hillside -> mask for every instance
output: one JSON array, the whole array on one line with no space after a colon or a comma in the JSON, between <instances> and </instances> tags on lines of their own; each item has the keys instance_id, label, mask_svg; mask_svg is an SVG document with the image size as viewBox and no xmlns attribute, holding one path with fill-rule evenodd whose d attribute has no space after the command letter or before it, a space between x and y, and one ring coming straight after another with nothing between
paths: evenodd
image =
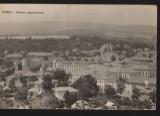
<instances>
[{"instance_id":1,"label":"hillside","mask_svg":"<svg viewBox=\"0 0 160 116\"><path fill-rule=\"evenodd\" d=\"M22 35L62 35L71 35L69 36L75 35L96 36L94 35L102 36L106 36L107 33L114 32L116 35L117 31L119 33L129 33L132 35L142 35L156 36L157 31L156 27L152 26L133 25L123 26L110 25L99 23L87 23L79 22L81 23L73 22L68 23L66 22L28 22L24 23L18 22L20 23L0 23L0 27L4 27L1 29L0 30L0 35Z\"/></svg>"}]
</instances>

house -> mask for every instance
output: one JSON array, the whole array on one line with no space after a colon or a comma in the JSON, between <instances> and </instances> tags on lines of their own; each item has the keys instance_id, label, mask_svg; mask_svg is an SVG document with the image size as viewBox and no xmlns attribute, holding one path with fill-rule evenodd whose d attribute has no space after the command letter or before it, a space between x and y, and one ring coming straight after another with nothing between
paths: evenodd
<instances>
[{"instance_id":1,"label":"house","mask_svg":"<svg viewBox=\"0 0 160 116\"><path fill-rule=\"evenodd\" d=\"M107 85L110 85L116 89L116 82L118 79L112 76L108 77L107 76L105 77L96 77L97 85L100 89L100 91L101 89L103 93L105 89L106 84Z\"/></svg>"},{"instance_id":2,"label":"house","mask_svg":"<svg viewBox=\"0 0 160 116\"><path fill-rule=\"evenodd\" d=\"M32 88L28 90L29 94L32 93L34 94L32 95L36 95L38 92L38 94L42 93L42 90L39 89L35 87Z\"/></svg>"},{"instance_id":3,"label":"house","mask_svg":"<svg viewBox=\"0 0 160 116\"><path fill-rule=\"evenodd\" d=\"M54 90L54 92L55 96L60 100L64 100L64 95L67 91L73 93L77 93L79 91L71 87L59 87L57 88L52 89Z\"/></svg>"},{"instance_id":4,"label":"house","mask_svg":"<svg viewBox=\"0 0 160 116\"><path fill-rule=\"evenodd\" d=\"M111 110L117 110L117 105L116 107L115 103L109 101L105 104L105 108L106 107Z\"/></svg>"}]
</instances>

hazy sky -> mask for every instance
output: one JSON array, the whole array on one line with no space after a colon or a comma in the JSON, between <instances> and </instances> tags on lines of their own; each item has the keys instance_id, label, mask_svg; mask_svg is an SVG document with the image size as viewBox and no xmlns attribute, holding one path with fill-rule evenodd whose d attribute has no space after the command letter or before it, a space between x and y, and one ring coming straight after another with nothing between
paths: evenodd
<instances>
[{"instance_id":1,"label":"hazy sky","mask_svg":"<svg viewBox=\"0 0 160 116\"><path fill-rule=\"evenodd\" d=\"M37 5L33 4L6 4L0 4L0 22L23 22L50 21L57 22L61 21L68 22L69 19L70 22L94 22L110 24L119 25L157 25L157 10L156 6L150 5L66 5L60 5L46 4L42 5L42 4ZM1 12L5 10L10 10L15 12L18 11L26 11L24 12L31 11L37 12L39 11L43 11L43 14L15 14L17 13L11 14L5 14Z\"/></svg>"}]
</instances>

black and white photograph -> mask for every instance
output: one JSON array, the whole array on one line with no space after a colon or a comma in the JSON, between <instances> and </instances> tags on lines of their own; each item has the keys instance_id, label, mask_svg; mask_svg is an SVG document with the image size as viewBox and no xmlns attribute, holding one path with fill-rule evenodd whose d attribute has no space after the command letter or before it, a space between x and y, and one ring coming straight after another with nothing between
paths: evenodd
<instances>
[{"instance_id":1,"label":"black and white photograph","mask_svg":"<svg viewBox=\"0 0 160 116\"><path fill-rule=\"evenodd\" d=\"M41 109L64 110L156 110L157 78L157 5L138 5L90 4L0 4L0 109Z\"/></svg>"}]
</instances>

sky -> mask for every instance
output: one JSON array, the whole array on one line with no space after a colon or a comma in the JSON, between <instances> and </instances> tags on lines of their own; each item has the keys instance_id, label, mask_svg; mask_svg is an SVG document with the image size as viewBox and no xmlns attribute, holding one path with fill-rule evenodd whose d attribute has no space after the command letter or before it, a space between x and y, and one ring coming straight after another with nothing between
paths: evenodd
<instances>
[{"instance_id":1,"label":"sky","mask_svg":"<svg viewBox=\"0 0 160 116\"><path fill-rule=\"evenodd\" d=\"M46 21L53 22L74 22L91 22L108 24L115 25L151 25L156 26L157 24L157 7L153 5L90 5L83 5L85 4L80 5L76 5L72 4L73 5L61 4L37 4L39 5L33 4L0 4L0 22L48 22ZM13 11L13 12L20 11L25 11L25 12L29 11L38 12L42 12L43 10L43 14L15 14L17 13L7 14L1 12L6 10Z\"/></svg>"}]
</instances>

